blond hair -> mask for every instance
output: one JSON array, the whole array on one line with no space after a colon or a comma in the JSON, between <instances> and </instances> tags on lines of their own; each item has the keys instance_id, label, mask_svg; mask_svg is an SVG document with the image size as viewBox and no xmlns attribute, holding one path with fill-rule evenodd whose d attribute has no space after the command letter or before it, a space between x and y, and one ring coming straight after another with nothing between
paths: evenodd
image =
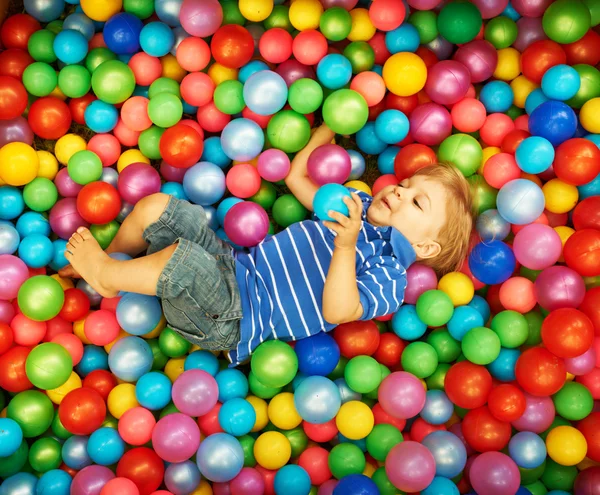
<instances>
[{"instance_id":1,"label":"blond hair","mask_svg":"<svg viewBox=\"0 0 600 495\"><path fill-rule=\"evenodd\" d=\"M453 271L458 271L461 267L468 254L470 236L473 228L474 218L473 202L469 184L462 173L450 163L440 163L425 167L417 171L413 176L422 176L439 182L446 188L448 195L446 210L446 223L441 229L437 240L441 247L440 253L435 257L423 260L422 263L434 269L440 276Z\"/></svg>"}]
</instances>

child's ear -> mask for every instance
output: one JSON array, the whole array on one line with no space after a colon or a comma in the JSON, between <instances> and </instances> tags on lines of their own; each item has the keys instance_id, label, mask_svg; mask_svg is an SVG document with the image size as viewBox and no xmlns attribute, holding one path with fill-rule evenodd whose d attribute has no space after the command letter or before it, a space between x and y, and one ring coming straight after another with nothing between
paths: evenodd
<instances>
[{"instance_id":1,"label":"child's ear","mask_svg":"<svg viewBox=\"0 0 600 495\"><path fill-rule=\"evenodd\" d=\"M426 240L419 243L413 244L412 246L416 253L417 259L427 259L435 257L439 255L441 251L441 247L440 244L432 240Z\"/></svg>"}]
</instances>

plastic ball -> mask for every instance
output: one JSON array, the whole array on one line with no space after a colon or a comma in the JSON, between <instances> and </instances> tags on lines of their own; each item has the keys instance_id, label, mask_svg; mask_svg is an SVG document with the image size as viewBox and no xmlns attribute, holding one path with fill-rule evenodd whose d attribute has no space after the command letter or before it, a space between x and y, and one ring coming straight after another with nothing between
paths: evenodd
<instances>
[{"instance_id":1,"label":"plastic ball","mask_svg":"<svg viewBox=\"0 0 600 495\"><path fill-rule=\"evenodd\" d=\"M515 370L517 381L525 391L533 395L540 396L550 395L556 393L564 384L566 373L564 362L547 350L543 348L531 348L521 354L517 362Z\"/></svg>"},{"instance_id":2,"label":"plastic ball","mask_svg":"<svg viewBox=\"0 0 600 495\"><path fill-rule=\"evenodd\" d=\"M532 113L529 120L529 129L533 135L544 137L554 146L558 145L574 136L577 126L577 119L574 112L569 106L561 102L551 100L539 105Z\"/></svg>"},{"instance_id":3,"label":"plastic ball","mask_svg":"<svg viewBox=\"0 0 600 495\"><path fill-rule=\"evenodd\" d=\"M196 456L196 461L201 474L210 481L217 482L223 482L230 481L236 477L242 470L244 463L244 452L238 440L234 437L225 433L217 433L206 438L201 443Z\"/></svg>"},{"instance_id":4,"label":"plastic ball","mask_svg":"<svg viewBox=\"0 0 600 495\"><path fill-rule=\"evenodd\" d=\"M283 342L279 341L269 341L260 345L256 350L252 356L251 365L251 369L261 383L267 386L274 387L281 387L291 382L296 373L298 365L298 360L292 348Z\"/></svg>"},{"instance_id":5,"label":"plastic ball","mask_svg":"<svg viewBox=\"0 0 600 495\"><path fill-rule=\"evenodd\" d=\"M545 203L544 195L539 187L534 183L525 179L516 179L509 182L503 186L498 194L497 203L498 210L502 217L510 223L520 225L524 225L532 222L541 215L544 209ZM516 204L519 205L517 209Z\"/></svg>"},{"instance_id":6,"label":"plastic ball","mask_svg":"<svg viewBox=\"0 0 600 495\"><path fill-rule=\"evenodd\" d=\"M138 337L127 337L117 341L111 349L109 355L109 365L110 369L116 376L125 381L135 381L150 370L152 366L153 356L150 347L145 341Z\"/></svg>"},{"instance_id":7,"label":"plastic ball","mask_svg":"<svg viewBox=\"0 0 600 495\"><path fill-rule=\"evenodd\" d=\"M585 438L582 433L575 428L570 426L558 426L550 431L546 439L546 445L548 452L548 456L557 463L563 466L571 466L577 464L583 460L587 451L587 444Z\"/></svg>"},{"instance_id":8,"label":"plastic ball","mask_svg":"<svg viewBox=\"0 0 600 495\"><path fill-rule=\"evenodd\" d=\"M436 469L434 457L426 447L416 442L410 441L406 441L397 445L391 450L386 459L385 471L389 479L397 489L410 492L419 491L425 489L431 482L434 478Z\"/></svg>"},{"instance_id":9,"label":"plastic ball","mask_svg":"<svg viewBox=\"0 0 600 495\"><path fill-rule=\"evenodd\" d=\"M383 78L388 89L394 94L400 96L409 96L417 93L424 88L427 77L427 69L422 59L413 53L407 52L393 54L385 63L383 69Z\"/></svg>"},{"instance_id":10,"label":"plastic ball","mask_svg":"<svg viewBox=\"0 0 600 495\"><path fill-rule=\"evenodd\" d=\"M53 46L54 51L58 59L67 65L81 62L87 54L88 50L88 41L83 34L72 29L64 29L55 36Z\"/></svg>"},{"instance_id":11,"label":"plastic ball","mask_svg":"<svg viewBox=\"0 0 600 495\"><path fill-rule=\"evenodd\" d=\"M485 452L476 458L470 469L470 480L473 488L482 493L488 493L491 495L499 495L505 493L517 493L521 477L516 463L508 456L499 452Z\"/></svg>"}]
</instances>

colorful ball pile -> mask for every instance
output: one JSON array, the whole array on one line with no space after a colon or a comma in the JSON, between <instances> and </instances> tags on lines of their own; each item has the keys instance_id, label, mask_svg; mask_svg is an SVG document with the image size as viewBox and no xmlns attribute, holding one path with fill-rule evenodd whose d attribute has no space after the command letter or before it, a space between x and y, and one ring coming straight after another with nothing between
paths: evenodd
<instances>
[{"instance_id":1,"label":"colorful ball pile","mask_svg":"<svg viewBox=\"0 0 600 495\"><path fill-rule=\"evenodd\" d=\"M594 495L600 484L600 4L592 0L373 0L24 0L24 12L7 18L0 28L0 262L0 495L363 494ZM129 293L113 299L101 298L88 284L60 278L67 238L80 226L88 226L102 247L108 246L135 203L159 191L203 206L216 233L239 249L255 246L273 232L310 217L305 207L282 187L295 153L304 148L321 119L336 133L353 138L317 148L308 159L307 173L320 188L314 204L317 211L339 208L349 186L371 194L437 161L452 161L470 182L479 212L470 253L461 270L438 278L430 268L416 263L408 269L404 306L386 319L340 324L333 332L292 343L268 341L257 348L248 366L229 370L224 356L194 347L166 325L158 298Z\"/></svg>"}]
</instances>

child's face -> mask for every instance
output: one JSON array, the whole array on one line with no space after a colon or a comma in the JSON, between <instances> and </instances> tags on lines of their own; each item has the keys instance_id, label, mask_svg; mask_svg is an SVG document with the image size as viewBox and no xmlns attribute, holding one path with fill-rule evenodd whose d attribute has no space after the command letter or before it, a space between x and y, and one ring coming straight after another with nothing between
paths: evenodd
<instances>
[{"instance_id":1,"label":"child's face","mask_svg":"<svg viewBox=\"0 0 600 495\"><path fill-rule=\"evenodd\" d=\"M439 254L441 248L437 240L441 229L446 221L446 202L448 198L446 188L435 180L422 176L415 176L404 180L398 185L387 186L377 194L367 212L367 219L374 225L394 227L404 235L415 249L418 259L430 258Z\"/></svg>"}]
</instances>

